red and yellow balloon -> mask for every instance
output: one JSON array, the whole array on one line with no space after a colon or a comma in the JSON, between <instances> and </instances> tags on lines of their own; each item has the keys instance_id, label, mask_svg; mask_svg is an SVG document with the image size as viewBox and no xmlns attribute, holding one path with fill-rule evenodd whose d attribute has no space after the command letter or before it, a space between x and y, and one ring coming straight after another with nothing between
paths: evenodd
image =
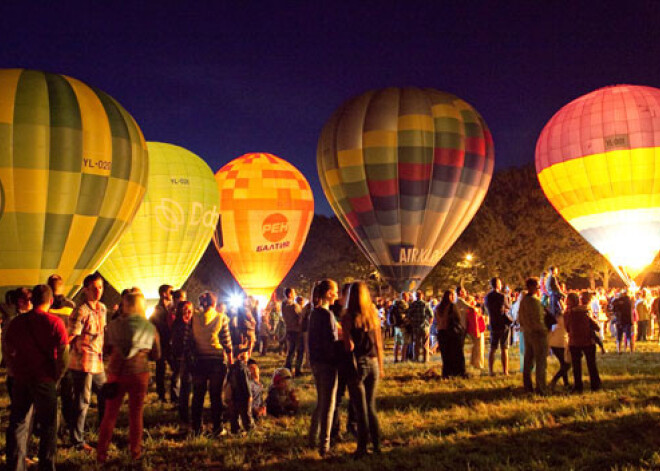
<instances>
[{"instance_id":1,"label":"red and yellow balloon","mask_svg":"<svg viewBox=\"0 0 660 471\"><path fill-rule=\"evenodd\" d=\"M300 171L284 160L274 155L265 153L249 153L232 161L215 173L220 195L220 215L218 236L216 242L219 254L237 281L247 294L263 298L269 298L298 258L306 239L315 209L310 185Z\"/></svg>"},{"instance_id":2,"label":"red and yellow balloon","mask_svg":"<svg viewBox=\"0 0 660 471\"><path fill-rule=\"evenodd\" d=\"M597 90L576 99L559 110L546 125L539 137L536 149L536 165L539 181L547 197L560 214L589 242L612 263L624 280L629 283L651 263L660 248L660 90L652 87L628 85L618 85Z\"/></svg>"}]
</instances>

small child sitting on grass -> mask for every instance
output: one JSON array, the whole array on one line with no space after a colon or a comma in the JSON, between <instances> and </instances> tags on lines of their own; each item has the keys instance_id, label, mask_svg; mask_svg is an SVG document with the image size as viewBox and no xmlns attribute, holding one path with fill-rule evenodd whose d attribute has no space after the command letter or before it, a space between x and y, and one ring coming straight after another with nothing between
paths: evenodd
<instances>
[{"instance_id":1,"label":"small child sitting on grass","mask_svg":"<svg viewBox=\"0 0 660 471\"><path fill-rule=\"evenodd\" d=\"M299 406L299 402L297 398L296 391L291 382L292 375L289 369L285 368L280 368L275 370L273 377L272 383L269 389L266 403L267 413L275 417L279 417L287 415L292 416L296 414Z\"/></svg>"}]
</instances>

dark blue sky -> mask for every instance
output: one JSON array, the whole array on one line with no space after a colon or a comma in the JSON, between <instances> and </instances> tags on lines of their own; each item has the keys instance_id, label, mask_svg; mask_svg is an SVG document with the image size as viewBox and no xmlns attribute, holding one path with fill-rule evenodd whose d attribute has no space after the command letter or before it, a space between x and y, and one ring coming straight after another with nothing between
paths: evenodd
<instances>
[{"instance_id":1,"label":"dark blue sky","mask_svg":"<svg viewBox=\"0 0 660 471\"><path fill-rule=\"evenodd\" d=\"M187 148L204 158L215 171L231 159L250 151L272 152L298 166L313 186L318 213L331 214L316 175L315 153L318 135L327 118L343 101L366 90L391 86L431 87L451 92L471 103L483 116L494 134L496 169L533 162L536 138L545 123L564 103L606 84L629 83L660 87L660 1L569 2L455 1L359 2L288 1L180 2L15 2L7 0L0 3L0 67L24 67L72 75L111 94L135 117L148 140L170 142Z\"/></svg>"}]
</instances>

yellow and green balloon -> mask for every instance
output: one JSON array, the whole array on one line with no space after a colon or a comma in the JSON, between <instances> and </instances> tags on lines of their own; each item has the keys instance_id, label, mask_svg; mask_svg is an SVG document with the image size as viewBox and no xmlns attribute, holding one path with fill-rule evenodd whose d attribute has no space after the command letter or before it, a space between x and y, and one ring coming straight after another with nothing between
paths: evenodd
<instances>
[{"instance_id":1,"label":"yellow and green balloon","mask_svg":"<svg viewBox=\"0 0 660 471\"><path fill-rule=\"evenodd\" d=\"M199 261L212 237L218 221L219 193L213 172L201 158L186 149L167 143L147 142L151 167L148 180L148 190L143 203L131 226L98 271L118 290L136 286L142 289L147 299L158 299L158 286L168 284L178 288L184 283Z\"/></svg>"},{"instance_id":2,"label":"yellow and green balloon","mask_svg":"<svg viewBox=\"0 0 660 471\"><path fill-rule=\"evenodd\" d=\"M97 268L132 221L145 194L148 169L147 149L140 128L124 108L110 96L75 79L66 76L23 69L0 69L0 294L16 286L30 286L44 282L51 273L61 274L69 294L76 291L85 276Z\"/></svg>"}]
</instances>

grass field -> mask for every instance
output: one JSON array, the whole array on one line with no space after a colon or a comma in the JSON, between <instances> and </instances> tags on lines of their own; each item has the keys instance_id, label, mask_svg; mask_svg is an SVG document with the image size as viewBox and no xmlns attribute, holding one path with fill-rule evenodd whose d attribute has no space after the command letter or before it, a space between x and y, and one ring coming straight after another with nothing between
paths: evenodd
<instances>
[{"instance_id":1,"label":"grass field","mask_svg":"<svg viewBox=\"0 0 660 471\"><path fill-rule=\"evenodd\" d=\"M190 438L178 428L175 412L156 403L156 394L151 390L145 412L145 459L133 469L168 469L343 470L423 470L428 469L515 470L597 470L660 469L660 347L654 342L641 343L634 355L597 354L604 390L576 395L561 391L546 397L529 396L522 391L517 348L512 348L511 369L516 372L508 377L474 375L469 379L443 380L423 375L430 368L440 372L439 358L434 356L430 364L386 364L386 376L380 384L378 405L383 437L383 453L355 461L349 456L356 446L352 441L336 444L330 458L320 459L316 451L306 448L306 433L315 398L311 375L296 380L302 410L298 417L266 420L248 437ZM127 418L124 410L119 420L106 469L131 469L127 448ZM94 469L94 457L62 447L58 450L59 470ZM283 358L272 354L259 358L266 387L273 369L283 363ZM4 432L8 420L7 399L4 390L0 399L2 431L0 445L4 449ZM96 440L96 413L91 409L89 418L91 443ZM556 360L549 358L549 377L558 369ZM605 345L612 351L614 345L610 342Z\"/></svg>"}]
</instances>

